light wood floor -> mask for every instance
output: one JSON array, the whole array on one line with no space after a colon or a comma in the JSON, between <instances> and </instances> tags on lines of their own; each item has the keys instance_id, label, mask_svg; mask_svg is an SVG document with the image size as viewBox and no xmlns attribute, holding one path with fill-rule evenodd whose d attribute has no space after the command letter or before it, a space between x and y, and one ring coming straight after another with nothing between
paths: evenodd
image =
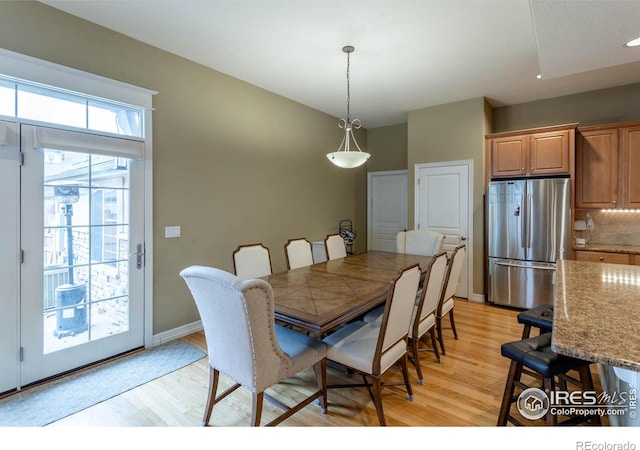
<instances>
[{"instance_id":1,"label":"light wood floor","mask_svg":"<svg viewBox=\"0 0 640 450\"><path fill-rule=\"evenodd\" d=\"M522 329L515 319L518 311L464 300L456 299L455 316L459 339L455 341L450 330L445 331L447 353L438 364L431 352L423 352L421 359L425 383L418 386L414 368L410 366L414 395L414 401L408 401L402 386L388 386L383 391L383 403L388 426L495 426L507 373L509 361L500 355L500 344L520 339ZM140 426L187 427L200 425L207 391L209 369L207 359L203 358L195 363L52 424L52 427L75 426ZM352 427L378 425L377 413L365 388L329 389L329 408L326 414L321 414L317 405L311 405L285 421L281 426L319 426ZM214 408L210 426L244 426L249 423L251 398L247 390L239 389ZM313 372L309 370L278 387L277 391L285 401L298 398L313 386ZM328 372L329 383L340 383L350 380L350 376L329 367ZM203 333L198 332L183 339L205 350ZM280 411L265 401L263 424ZM398 370L389 377L388 381L401 381ZM230 384L229 379L223 378L220 390ZM598 384L596 367L591 369ZM353 377L353 381L360 382L359 377Z\"/></svg>"}]
</instances>

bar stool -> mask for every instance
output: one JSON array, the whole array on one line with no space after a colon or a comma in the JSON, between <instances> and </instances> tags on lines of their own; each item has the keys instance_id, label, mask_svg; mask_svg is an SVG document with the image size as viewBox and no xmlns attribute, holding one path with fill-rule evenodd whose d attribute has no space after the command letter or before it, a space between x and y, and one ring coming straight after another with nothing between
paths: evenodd
<instances>
[{"instance_id":1,"label":"bar stool","mask_svg":"<svg viewBox=\"0 0 640 450\"><path fill-rule=\"evenodd\" d=\"M558 354L551 350L551 332L541 334L541 335L503 344L501 348L501 354L511 360L510 367L506 383L497 425L506 426L508 422L520 426L526 425L511 414L511 405L518 401L519 394L514 396L516 387L523 391L533 387L526 384L521 380L522 373L527 373L522 369L526 368L537 374L543 381L542 388L547 395L556 390L556 377L560 378L566 382L577 386L583 391L593 391L594 387L591 373L589 368L590 362ZM558 416L551 413L547 399L547 409L544 415L547 425L575 425L589 421L593 424L600 424L600 418L596 415L582 415L569 417L561 422L558 421ZM536 401L544 403L544 399L536 398L532 395L524 399L525 402ZM566 375L570 370L578 370L579 379ZM544 411L541 406L540 410Z\"/></svg>"},{"instance_id":2,"label":"bar stool","mask_svg":"<svg viewBox=\"0 0 640 450\"><path fill-rule=\"evenodd\" d=\"M551 331L553 324L553 304L543 304L522 312L517 315L518 324L519 323L524 325L522 339L530 337L531 328L537 328L540 330L540 334Z\"/></svg>"}]
</instances>

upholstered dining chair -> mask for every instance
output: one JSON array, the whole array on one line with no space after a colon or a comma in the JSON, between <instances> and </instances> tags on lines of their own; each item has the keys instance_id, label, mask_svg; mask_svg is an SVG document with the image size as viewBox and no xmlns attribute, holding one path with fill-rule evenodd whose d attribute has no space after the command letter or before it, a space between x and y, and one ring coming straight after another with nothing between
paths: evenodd
<instances>
[{"instance_id":1,"label":"upholstered dining chair","mask_svg":"<svg viewBox=\"0 0 640 450\"><path fill-rule=\"evenodd\" d=\"M269 249L260 242L255 244L241 245L232 253L235 275L242 279L248 279L257 278L272 274L272 267Z\"/></svg>"},{"instance_id":2,"label":"upholstered dining chair","mask_svg":"<svg viewBox=\"0 0 640 450\"><path fill-rule=\"evenodd\" d=\"M441 352L444 356L445 352L444 341L442 331L442 321L445 316L448 315L450 323L455 339L459 338L455 327L454 314L454 296L459 284L460 278L466 255L466 248L465 244L459 244L453 251L449 259L448 269L445 278L445 284L444 284L436 315L436 329L439 343L440 343Z\"/></svg>"},{"instance_id":3,"label":"upholstered dining chair","mask_svg":"<svg viewBox=\"0 0 640 450\"><path fill-rule=\"evenodd\" d=\"M436 254L442 251L445 235L431 230L420 229L415 230L401 231L396 235L396 249L397 253L402 253L418 255L431 256Z\"/></svg>"},{"instance_id":4,"label":"upholstered dining chair","mask_svg":"<svg viewBox=\"0 0 640 450\"><path fill-rule=\"evenodd\" d=\"M331 260L346 257L347 255L345 243L343 238L338 234L333 234L326 237L324 242L325 244L325 248L328 260Z\"/></svg>"},{"instance_id":5,"label":"upholstered dining chair","mask_svg":"<svg viewBox=\"0 0 640 450\"><path fill-rule=\"evenodd\" d=\"M289 270L297 268L311 265L314 263L313 258L312 244L305 238L297 238L288 240L284 247L287 267Z\"/></svg>"},{"instance_id":6,"label":"upholstered dining chair","mask_svg":"<svg viewBox=\"0 0 640 450\"><path fill-rule=\"evenodd\" d=\"M416 369L419 384L423 384L423 379L418 352L429 350L433 351L437 362L441 361L436 340L436 314L448 266L448 258L446 252L442 251L435 256L426 269L422 286L418 292L409 327L409 360ZM363 320L370 323L380 321L384 310L384 306L375 309L366 314ZM430 348L420 348L421 341L430 346ZM425 340L428 332L430 336L430 343Z\"/></svg>"},{"instance_id":7,"label":"upholstered dining chair","mask_svg":"<svg viewBox=\"0 0 640 450\"><path fill-rule=\"evenodd\" d=\"M328 387L367 387L375 405L380 425L385 426L386 422L383 409L381 392L383 387L382 377L396 364L400 367L409 399L413 400L413 393L407 371L407 350L408 328L421 276L421 268L416 264L404 269L390 284L382 318L379 322L371 323L356 321L339 329L322 340L328 345L327 359L345 367L350 370L361 375L363 380L362 384L333 385Z\"/></svg>"},{"instance_id":8,"label":"upholstered dining chair","mask_svg":"<svg viewBox=\"0 0 640 450\"><path fill-rule=\"evenodd\" d=\"M257 279L242 280L232 274L215 268L197 265L188 267L180 272L192 294L200 315L204 331L210 366L209 391L202 426L208 425L213 407L231 393L241 386L252 392L251 426L260 426L263 402L265 398L285 411L266 425L277 425L318 398L323 414L327 407L326 374L326 344L303 333L276 325L274 317L274 301L272 288L266 281ZM312 366L314 370L317 386L315 391L291 407L264 391ZM221 372L235 383L217 397L217 390Z\"/></svg>"}]
</instances>

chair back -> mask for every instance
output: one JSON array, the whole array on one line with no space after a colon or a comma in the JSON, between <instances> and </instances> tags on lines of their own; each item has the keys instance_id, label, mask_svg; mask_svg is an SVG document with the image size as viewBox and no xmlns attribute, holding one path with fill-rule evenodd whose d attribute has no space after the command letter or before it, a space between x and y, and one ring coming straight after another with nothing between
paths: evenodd
<instances>
[{"instance_id":1,"label":"chair back","mask_svg":"<svg viewBox=\"0 0 640 450\"><path fill-rule=\"evenodd\" d=\"M374 371L385 371L388 365L395 363L407 348L407 338L413 310L422 273L419 265L415 264L406 268L391 282L380 327L380 336L378 340L374 365ZM387 352L389 356L385 358Z\"/></svg>"},{"instance_id":2,"label":"chair back","mask_svg":"<svg viewBox=\"0 0 640 450\"><path fill-rule=\"evenodd\" d=\"M449 261L448 273L446 276L446 283L444 289L443 288L442 300L445 301L453 297L458 287L460 278L466 255L466 248L465 244L459 244L453 251Z\"/></svg>"},{"instance_id":3,"label":"chair back","mask_svg":"<svg viewBox=\"0 0 640 450\"><path fill-rule=\"evenodd\" d=\"M334 260L332 259L342 258L347 256L346 248L344 240L339 234L333 234L326 237L324 242L325 244L325 248L328 260Z\"/></svg>"},{"instance_id":4,"label":"chair back","mask_svg":"<svg viewBox=\"0 0 640 450\"><path fill-rule=\"evenodd\" d=\"M305 238L298 238L296 239L291 239L284 245L287 267L289 270L297 268L311 265L314 263L313 258L312 244Z\"/></svg>"},{"instance_id":5,"label":"chair back","mask_svg":"<svg viewBox=\"0 0 640 450\"><path fill-rule=\"evenodd\" d=\"M397 234L396 241L396 248L398 253L402 253L427 256L432 256L437 254L442 251L445 235L431 230L421 229L416 230L402 231Z\"/></svg>"},{"instance_id":6,"label":"chair back","mask_svg":"<svg viewBox=\"0 0 640 450\"><path fill-rule=\"evenodd\" d=\"M258 244L240 245L233 253L233 259L235 275L242 279L248 279L257 278L272 274L272 268L269 249L259 242Z\"/></svg>"},{"instance_id":7,"label":"chair back","mask_svg":"<svg viewBox=\"0 0 640 450\"><path fill-rule=\"evenodd\" d=\"M244 281L230 273L215 268L203 266L191 266L179 272L191 291L200 315L207 345L210 366L225 374L240 384L255 392L259 392L273 384L273 380L288 362L289 358L281 349L276 338L273 294L271 286L266 281L255 279Z\"/></svg>"},{"instance_id":8,"label":"chair back","mask_svg":"<svg viewBox=\"0 0 640 450\"><path fill-rule=\"evenodd\" d=\"M425 275L425 279L423 285L420 298L417 305L416 314L417 319L413 325L416 327L430 315L436 312L441 297L448 268L448 258L446 252L443 251L435 255ZM420 336L422 333L414 333L419 330L415 327L413 336Z\"/></svg>"}]
</instances>

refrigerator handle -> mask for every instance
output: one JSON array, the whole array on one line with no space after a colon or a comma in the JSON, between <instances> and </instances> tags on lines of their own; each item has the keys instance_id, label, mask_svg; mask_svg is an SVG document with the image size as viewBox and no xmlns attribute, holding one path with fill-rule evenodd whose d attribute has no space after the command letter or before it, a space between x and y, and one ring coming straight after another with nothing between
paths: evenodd
<instances>
[{"instance_id":1,"label":"refrigerator handle","mask_svg":"<svg viewBox=\"0 0 640 450\"><path fill-rule=\"evenodd\" d=\"M526 249L526 239L527 233L526 228L526 224L525 220L527 216L526 205L526 196L523 192L521 202L522 208L524 211L520 211L521 207L518 207L518 215L520 216L521 234L521 247Z\"/></svg>"},{"instance_id":2,"label":"refrigerator handle","mask_svg":"<svg viewBox=\"0 0 640 450\"><path fill-rule=\"evenodd\" d=\"M526 265L509 262L502 262L498 261L493 264L497 266L511 267L528 269L543 270L551 271L555 271L558 269L554 266L531 265Z\"/></svg>"},{"instance_id":3,"label":"refrigerator handle","mask_svg":"<svg viewBox=\"0 0 640 450\"><path fill-rule=\"evenodd\" d=\"M532 202L531 193L527 193L527 209L526 213L527 227L527 248L531 248L532 246L531 237L532 233L531 232L532 210L531 205L532 207Z\"/></svg>"}]
</instances>

